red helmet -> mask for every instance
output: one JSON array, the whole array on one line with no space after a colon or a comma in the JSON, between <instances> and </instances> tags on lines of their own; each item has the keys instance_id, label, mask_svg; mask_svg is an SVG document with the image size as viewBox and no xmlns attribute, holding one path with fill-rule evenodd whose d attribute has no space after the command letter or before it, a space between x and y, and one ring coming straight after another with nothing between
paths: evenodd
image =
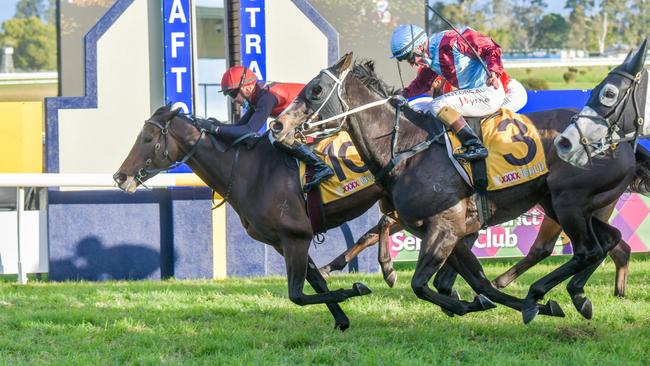
<instances>
[{"instance_id":1,"label":"red helmet","mask_svg":"<svg viewBox=\"0 0 650 366\"><path fill-rule=\"evenodd\" d=\"M246 85L248 85L256 82L257 78L255 74L249 69L243 66L235 66L228 69L224 74L221 81L222 90L221 90L224 94L228 95Z\"/></svg>"}]
</instances>

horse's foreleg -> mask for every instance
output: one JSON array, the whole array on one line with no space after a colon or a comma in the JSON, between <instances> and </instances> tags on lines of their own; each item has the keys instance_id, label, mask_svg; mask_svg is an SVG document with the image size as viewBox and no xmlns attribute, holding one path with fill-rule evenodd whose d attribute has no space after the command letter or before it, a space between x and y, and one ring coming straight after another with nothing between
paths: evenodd
<instances>
[{"instance_id":1,"label":"horse's foreleg","mask_svg":"<svg viewBox=\"0 0 650 366\"><path fill-rule=\"evenodd\" d=\"M327 303L339 303L351 297L359 296L369 294L371 291L363 283L355 283L352 289L342 289L311 295L304 294L303 290L305 280L307 275L309 258L308 253L310 240L294 240L286 239L282 241L282 251L284 255L287 273L289 298L294 303L301 306L305 305Z\"/></svg>"},{"instance_id":2,"label":"horse's foreleg","mask_svg":"<svg viewBox=\"0 0 650 366\"><path fill-rule=\"evenodd\" d=\"M587 281L605 258L605 254L615 247L620 240L620 232L615 228L595 217L592 220L592 225L593 233L602 250L602 256L596 260L574 276L567 285L567 290L571 296L573 303L580 313L587 319L591 319L592 315L592 306L591 302L584 292L584 287Z\"/></svg>"},{"instance_id":3,"label":"horse's foreleg","mask_svg":"<svg viewBox=\"0 0 650 366\"><path fill-rule=\"evenodd\" d=\"M326 281L321 275L310 256L308 259L309 260L306 278L314 290L318 293L325 293L329 292ZM344 331L349 327L350 323L348 318L338 303L327 303L326 305L333 316L335 320L335 328Z\"/></svg>"},{"instance_id":4,"label":"horse's foreleg","mask_svg":"<svg viewBox=\"0 0 650 366\"><path fill-rule=\"evenodd\" d=\"M460 202L455 206L450 208L433 217L428 223L421 245L417 265L411 283L411 287L418 298L431 302L457 315L463 315L469 312L485 310L496 306L481 294L471 303L454 299L450 297L436 293L428 285L429 280L442 266L464 234L464 227L458 227L461 221L464 225L465 211L460 209L464 203Z\"/></svg>"},{"instance_id":5,"label":"horse's foreleg","mask_svg":"<svg viewBox=\"0 0 650 366\"><path fill-rule=\"evenodd\" d=\"M505 272L497 277L493 282L494 286L499 289L505 288L509 284L529 269L544 259L552 254L554 246L562 230L559 224L549 217L545 216L538 233L532 246L526 256Z\"/></svg>"}]
</instances>

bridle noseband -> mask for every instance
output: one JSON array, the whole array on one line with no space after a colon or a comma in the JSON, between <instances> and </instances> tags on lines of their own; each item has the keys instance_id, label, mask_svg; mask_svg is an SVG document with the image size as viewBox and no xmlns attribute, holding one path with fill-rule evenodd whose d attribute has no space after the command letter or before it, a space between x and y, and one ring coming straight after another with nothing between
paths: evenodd
<instances>
[{"instance_id":1,"label":"bridle noseband","mask_svg":"<svg viewBox=\"0 0 650 366\"><path fill-rule=\"evenodd\" d=\"M643 74L643 70L635 75L619 70L614 70L609 73L619 75L631 81L632 85L628 87L623 97L618 100L615 105L611 106L611 111L604 116L598 115L593 115L577 114L572 117L571 122L575 127L578 132L580 138L580 142L587 155L590 166L592 157L604 153L609 150L615 151L619 142L625 142L632 141L634 149L636 149L636 144L639 137L639 131L644 123L636 96L639 85ZM590 119L598 123L598 121L604 122L608 129L607 135L598 141L589 141L577 123L580 118ZM633 137L626 137L625 128L621 120L630 99L631 97L635 113L635 129ZM615 138L614 134L621 130L623 135L619 134L619 138ZM616 117L612 117L616 112Z\"/></svg>"}]
</instances>

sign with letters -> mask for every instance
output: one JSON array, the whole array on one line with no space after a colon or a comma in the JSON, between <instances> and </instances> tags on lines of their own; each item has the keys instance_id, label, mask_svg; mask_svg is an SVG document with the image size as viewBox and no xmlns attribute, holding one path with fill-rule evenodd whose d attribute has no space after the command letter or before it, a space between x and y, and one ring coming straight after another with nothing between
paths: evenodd
<instances>
[{"instance_id":1,"label":"sign with letters","mask_svg":"<svg viewBox=\"0 0 650 366\"><path fill-rule=\"evenodd\" d=\"M265 0L240 0L240 7L241 56L242 60L242 66L246 66L254 72L259 80L266 80L266 55L265 22Z\"/></svg>"},{"instance_id":2,"label":"sign with letters","mask_svg":"<svg viewBox=\"0 0 650 366\"><path fill-rule=\"evenodd\" d=\"M192 67L193 63L192 52L192 43L191 0L163 0L163 39L164 45L165 103L171 102L174 108L180 107L186 113L193 113L193 76Z\"/></svg>"}]
</instances>

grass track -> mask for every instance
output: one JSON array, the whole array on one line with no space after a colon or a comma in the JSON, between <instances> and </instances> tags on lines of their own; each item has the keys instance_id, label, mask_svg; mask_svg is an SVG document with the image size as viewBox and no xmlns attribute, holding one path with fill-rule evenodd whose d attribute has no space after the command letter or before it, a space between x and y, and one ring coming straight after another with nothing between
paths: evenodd
<instances>
[{"instance_id":1,"label":"grass track","mask_svg":"<svg viewBox=\"0 0 650 366\"><path fill-rule=\"evenodd\" d=\"M371 295L349 300L342 305L351 320L351 328L344 333L332 330L333 320L323 305L299 307L287 300L285 279L280 277L215 281L116 282L96 283L32 283L23 287L8 283L0 283L0 365L58 364L63 365L155 365L162 364L193 365L340 364L373 365L413 364L554 365L558 364L613 365L647 364L650 330L650 258L633 257L627 299L612 297L614 267L610 260L597 271L586 289L594 304L594 320L586 321L575 311L562 285L548 296L559 301L567 314L564 320L540 316L528 326L522 325L520 314L503 307L462 317L448 318L436 307L415 297L409 287L410 271L401 269L396 289L388 289L379 276L357 274L332 276L331 288L348 287L355 281L364 281L375 291ZM536 267L507 291L522 297L530 283L557 265L557 259L548 264ZM485 262L488 275L493 277L504 270L511 262ZM464 299L471 298L471 290L464 284L459 288Z\"/></svg>"}]
</instances>

